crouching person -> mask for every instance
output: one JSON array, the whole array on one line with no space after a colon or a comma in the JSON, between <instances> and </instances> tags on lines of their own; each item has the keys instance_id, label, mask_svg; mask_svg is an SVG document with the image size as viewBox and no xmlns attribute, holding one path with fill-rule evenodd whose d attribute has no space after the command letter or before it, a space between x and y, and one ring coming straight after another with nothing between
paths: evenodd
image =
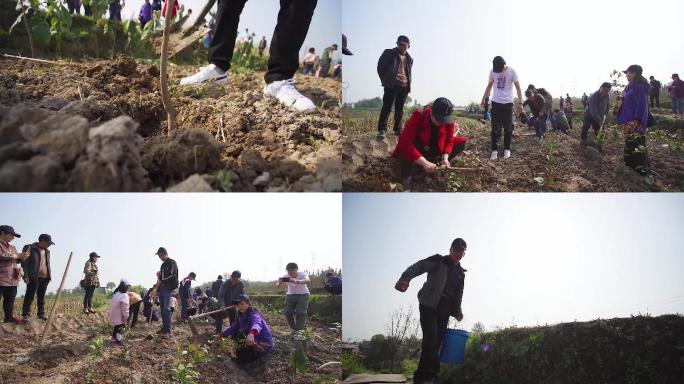
<instances>
[{"instance_id":1,"label":"crouching person","mask_svg":"<svg viewBox=\"0 0 684 384\"><path fill-rule=\"evenodd\" d=\"M236 321L222 332L219 337L229 337L235 341L244 341L236 351L232 357L238 365L245 365L257 361L270 353L273 349L274 343L271 331L266 322L262 314L256 309L251 306L250 298L246 295L241 295L239 299L238 310L238 315Z\"/></svg>"},{"instance_id":2,"label":"crouching person","mask_svg":"<svg viewBox=\"0 0 684 384\"><path fill-rule=\"evenodd\" d=\"M119 285L115 290L110 304L109 315L110 324L113 328L112 339L112 343L117 346L123 346L123 336L125 328L129 315L130 303L128 294L131 284L128 280L122 279Z\"/></svg>"},{"instance_id":3,"label":"crouching person","mask_svg":"<svg viewBox=\"0 0 684 384\"><path fill-rule=\"evenodd\" d=\"M399 159L400 163L402 183L405 191L410 191L412 177L422 169L425 173L434 173L438 163L446 167L450 166L450 159L463 151L465 147L466 138L455 136L455 125L453 117L453 105L447 98L441 97L435 100L431 106L427 106L421 111L415 111L405 125L392 156Z\"/></svg>"}]
</instances>

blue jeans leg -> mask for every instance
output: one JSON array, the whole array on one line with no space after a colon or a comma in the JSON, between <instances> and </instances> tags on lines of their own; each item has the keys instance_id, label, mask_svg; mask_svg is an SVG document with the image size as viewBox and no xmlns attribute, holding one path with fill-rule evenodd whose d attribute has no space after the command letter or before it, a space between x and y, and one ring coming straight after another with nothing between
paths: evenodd
<instances>
[{"instance_id":1,"label":"blue jeans leg","mask_svg":"<svg viewBox=\"0 0 684 384\"><path fill-rule=\"evenodd\" d=\"M171 304L170 306L171 298L171 291L163 287L159 289L159 295L162 317L162 332L167 333L171 333Z\"/></svg>"}]
</instances>

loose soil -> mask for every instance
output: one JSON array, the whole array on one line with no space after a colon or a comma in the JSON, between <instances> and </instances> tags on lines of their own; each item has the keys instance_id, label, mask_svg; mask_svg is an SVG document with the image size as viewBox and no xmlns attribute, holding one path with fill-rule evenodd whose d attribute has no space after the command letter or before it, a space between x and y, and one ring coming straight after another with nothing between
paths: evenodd
<instances>
[{"instance_id":1,"label":"loose soil","mask_svg":"<svg viewBox=\"0 0 684 384\"><path fill-rule=\"evenodd\" d=\"M163 191L175 186L174 190L189 191L196 189L243 191L341 191L340 156L340 83L331 79L296 75L296 87L319 107L314 114L302 115L263 95L263 72L230 73L228 86L207 86L193 88L171 85L171 91L179 128L168 137L166 130L167 124L159 90L159 69L157 65L142 64L127 56L120 56L113 60L61 65L47 65L0 58L0 191ZM178 84L181 78L197 71L194 66L174 66L169 69L171 84Z\"/></svg>"}]
</instances>

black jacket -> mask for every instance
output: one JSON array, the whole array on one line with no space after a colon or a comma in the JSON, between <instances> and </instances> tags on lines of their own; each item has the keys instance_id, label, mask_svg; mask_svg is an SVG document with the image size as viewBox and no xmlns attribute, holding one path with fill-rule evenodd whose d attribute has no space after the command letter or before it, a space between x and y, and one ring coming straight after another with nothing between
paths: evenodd
<instances>
[{"instance_id":1,"label":"black jacket","mask_svg":"<svg viewBox=\"0 0 684 384\"><path fill-rule=\"evenodd\" d=\"M39 271L40 261L40 249L37 241L36 243L31 244L29 250L29 257L22 262L21 264L25 274L26 274L31 281L37 280ZM48 274L48 280L51 280L50 253L49 249L45 249L45 253L46 263Z\"/></svg>"},{"instance_id":2,"label":"black jacket","mask_svg":"<svg viewBox=\"0 0 684 384\"><path fill-rule=\"evenodd\" d=\"M399 280L410 282L412 279L425 273L429 274L426 281L418 294L419 303L436 310L445 290L450 269L449 262L449 256L443 256L435 253L435 255L419 261L412 265L403 272ZM459 263L458 267L459 273L458 289L453 298L453 312L449 315L456 316L461 310L461 306L464 287L465 274L466 270L462 268Z\"/></svg>"},{"instance_id":3,"label":"black jacket","mask_svg":"<svg viewBox=\"0 0 684 384\"><path fill-rule=\"evenodd\" d=\"M223 282L223 279L218 279L213 283L211 288L214 295L214 297L218 297L218 294L221 286Z\"/></svg>"},{"instance_id":4,"label":"black jacket","mask_svg":"<svg viewBox=\"0 0 684 384\"><path fill-rule=\"evenodd\" d=\"M377 70L379 76L383 87L388 88L393 88L396 83L396 79L400 63L399 51L397 47L392 49L387 49L383 52L378 61ZM407 51L406 56L406 61L405 65L409 91L412 79L411 72L413 60Z\"/></svg>"},{"instance_id":5,"label":"black jacket","mask_svg":"<svg viewBox=\"0 0 684 384\"><path fill-rule=\"evenodd\" d=\"M178 274L178 270L176 262L172 258L167 258L167 260L162 263L160 271L161 271L161 276L160 278L161 282L161 286L171 291L175 290L179 285Z\"/></svg>"}]
</instances>

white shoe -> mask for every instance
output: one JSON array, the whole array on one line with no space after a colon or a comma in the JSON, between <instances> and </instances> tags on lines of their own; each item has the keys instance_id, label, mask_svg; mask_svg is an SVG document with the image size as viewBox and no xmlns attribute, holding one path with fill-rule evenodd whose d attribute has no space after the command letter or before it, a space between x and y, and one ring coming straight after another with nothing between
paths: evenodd
<instances>
[{"instance_id":1,"label":"white shoe","mask_svg":"<svg viewBox=\"0 0 684 384\"><path fill-rule=\"evenodd\" d=\"M228 84L227 76L226 72L217 67L213 64L209 64L208 66L202 67L199 70L196 74L181 79L180 85L185 85L196 86L205 83L212 83L224 85Z\"/></svg>"},{"instance_id":2,"label":"white shoe","mask_svg":"<svg viewBox=\"0 0 684 384\"><path fill-rule=\"evenodd\" d=\"M316 108L315 104L308 98L297 91L294 86L294 79L287 79L289 80L276 81L265 85L263 91L265 95L277 98L283 104L300 112L305 113L313 112Z\"/></svg>"},{"instance_id":3,"label":"white shoe","mask_svg":"<svg viewBox=\"0 0 684 384\"><path fill-rule=\"evenodd\" d=\"M507 159L511 157L511 151L509 150L505 150L504 153L504 159Z\"/></svg>"},{"instance_id":4,"label":"white shoe","mask_svg":"<svg viewBox=\"0 0 684 384\"><path fill-rule=\"evenodd\" d=\"M490 159L491 160L496 160L498 156L498 152L496 151L492 151L492 153Z\"/></svg>"}]
</instances>

